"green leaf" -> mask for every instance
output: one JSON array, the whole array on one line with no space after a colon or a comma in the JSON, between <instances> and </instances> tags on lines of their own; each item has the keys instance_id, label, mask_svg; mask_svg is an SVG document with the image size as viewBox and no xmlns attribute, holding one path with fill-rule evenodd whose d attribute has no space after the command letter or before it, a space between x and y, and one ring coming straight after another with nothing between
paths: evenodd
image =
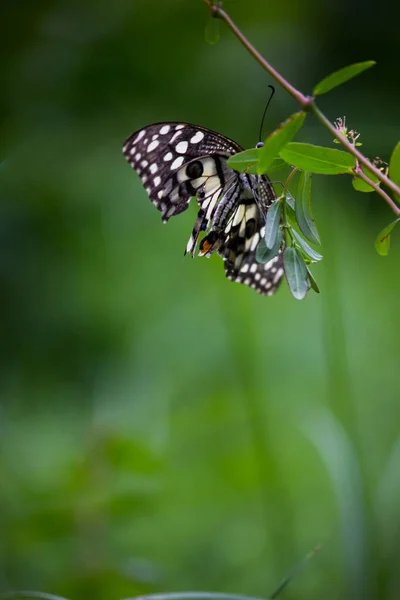
<instances>
[{"instance_id":1,"label":"green leaf","mask_svg":"<svg viewBox=\"0 0 400 600\"><path fill-rule=\"evenodd\" d=\"M297 133L303 124L306 114L303 112L298 112L290 117L268 136L262 148L260 148L260 153L258 167L258 174L262 174L266 172L270 164L272 163L279 152Z\"/></svg>"},{"instance_id":2,"label":"green leaf","mask_svg":"<svg viewBox=\"0 0 400 600\"><path fill-rule=\"evenodd\" d=\"M323 94L353 78L365 70L370 68L377 63L374 61L364 61L366 62L357 63L347 66L329 75L322 80L314 87L313 94L315 96Z\"/></svg>"},{"instance_id":3,"label":"green leaf","mask_svg":"<svg viewBox=\"0 0 400 600\"><path fill-rule=\"evenodd\" d=\"M376 190L362 179L356 176L354 176L352 182L353 188L358 191L363 192L372 192ZM375 174L370 171L366 168L362 166L358 166L356 170L361 169L364 174L374 183L379 184L379 181Z\"/></svg>"},{"instance_id":4,"label":"green leaf","mask_svg":"<svg viewBox=\"0 0 400 600\"><path fill-rule=\"evenodd\" d=\"M319 294L320 292L319 288L315 279L313 275L309 269L307 265L306 267L308 275L308 279L310 284L310 286L315 292Z\"/></svg>"},{"instance_id":5,"label":"green leaf","mask_svg":"<svg viewBox=\"0 0 400 600\"><path fill-rule=\"evenodd\" d=\"M256 251L256 261L263 264L267 263L275 257L278 253L280 249L282 241L282 232L279 228L273 249L268 249L264 239L261 240L258 245Z\"/></svg>"},{"instance_id":6,"label":"green leaf","mask_svg":"<svg viewBox=\"0 0 400 600\"><path fill-rule=\"evenodd\" d=\"M389 175L393 182L400 186L400 142L398 142L390 158L389 167ZM396 198L400 199L399 195L395 194Z\"/></svg>"},{"instance_id":7,"label":"green leaf","mask_svg":"<svg viewBox=\"0 0 400 600\"><path fill-rule=\"evenodd\" d=\"M213 45L217 44L220 38L219 19L212 16L210 16L206 23L205 32L205 38L207 43Z\"/></svg>"},{"instance_id":8,"label":"green leaf","mask_svg":"<svg viewBox=\"0 0 400 600\"><path fill-rule=\"evenodd\" d=\"M300 177L298 187L298 197L295 205L296 215L296 219L299 227L304 236L312 242L320 245L320 240L318 232L316 228L311 209L311 174L306 171L303 171Z\"/></svg>"},{"instance_id":9,"label":"green leaf","mask_svg":"<svg viewBox=\"0 0 400 600\"><path fill-rule=\"evenodd\" d=\"M304 171L322 174L334 174L351 173L356 165L355 157L348 153L338 150L304 143L290 142L286 146L279 154L288 164L293 165Z\"/></svg>"},{"instance_id":10,"label":"green leaf","mask_svg":"<svg viewBox=\"0 0 400 600\"><path fill-rule=\"evenodd\" d=\"M287 164L282 158L278 157L273 160L273 161L268 167L268 175L271 175L271 173L281 170L284 168L287 168Z\"/></svg>"},{"instance_id":11,"label":"green leaf","mask_svg":"<svg viewBox=\"0 0 400 600\"><path fill-rule=\"evenodd\" d=\"M228 166L235 170L240 172L244 172L253 174L257 174L257 165L258 165L261 148L252 148L236 154L229 158L227 162Z\"/></svg>"},{"instance_id":12,"label":"green leaf","mask_svg":"<svg viewBox=\"0 0 400 600\"><path fill-rule=\"evenodd\" d=\"M388 255L389 250L390 246L390 236L391 232L400 220L400 218L398 218L382 230L377 237L375 243L375 247L377 251L380 255L384 256Z\"/></svg>"},{"instance_id":13,"label":"green leaf","mask_svg":"<svg viewBox=\"0 0 400 600\"><path fill-rule=\"evenodd\" d=\"M313 262L317 262L323 259L323 256L317 252L307 244L307 243L293 228L291 231L292 233L299 245L304 254Z\"/></svg>"},{"instance_id":14,"label":"green leaf","mask_svg":"<svg viewBox=\"0 0 400 600\"><path fill-rule=\"evenodd\" d=\"M265 235L264 237L267 249L271 249L274 248L276 241L277 235L280 227L281 209L281 205L280 201L276 200L271 206L268 210L267 215L265 229Z\"/></svg>"},{"instance_id":15,"label":"green leaf","mask_svg":"<svg viewBox=\"0 0 400 600\"><path fill-rule=\"evenodd\" d=\"M284 271L290 290L295 299L301 300L305 297L309 288L307 268L303 258L298 250L292 246L288 246L284 251L283 255Z\"/></svg>"}]
</instances>

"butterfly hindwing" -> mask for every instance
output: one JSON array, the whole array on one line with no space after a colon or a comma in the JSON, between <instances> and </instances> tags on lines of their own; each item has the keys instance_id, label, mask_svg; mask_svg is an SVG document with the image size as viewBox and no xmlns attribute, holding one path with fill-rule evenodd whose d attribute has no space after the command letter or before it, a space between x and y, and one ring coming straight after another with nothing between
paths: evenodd
<instances>
[{"instance_id":1,"label":"butterfly hindwing","mask_svg":"<svg viewBox=\"0 0 400 600\"><path fill-rule=\"evenodd\" d=\"M256 248L265 231L265 221L268 208L276 197L273 188L267 176L240 174L229 167L226 162L229 157L243 150L238 144L222 135L205 128L183 123L159 123L144 128L131 135L124 144L123 152L133 169L138 173L151 200L162 214L163 221L186 210L192 197L196 197L200 209L186 249L193 257L201 232L206 234L200 243L199 254L209 256L216 251L224 259L226 278L252 287L262 294L270 295L274 293L283 277L282 253L265 265L256 262Z\"/></svg>"}]
</instances>

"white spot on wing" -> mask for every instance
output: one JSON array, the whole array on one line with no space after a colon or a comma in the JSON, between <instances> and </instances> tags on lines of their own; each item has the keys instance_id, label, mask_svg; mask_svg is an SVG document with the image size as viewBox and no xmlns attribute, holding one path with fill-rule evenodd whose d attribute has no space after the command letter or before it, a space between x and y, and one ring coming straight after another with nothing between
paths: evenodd
<instances>
[{"instance_id":1,"label":"white spot on wing","mask_svg":"<svg viewBox=\"0 0 400 600\"><path fill-rule=\"evenodd\" d=\"M155 187L158 187L159 186L161 182L161 178L158 176L157 175L154 179L154 183Z\"/></svg>"},{"instance_id":2,"label":"white spot on wing","mask_svg":"<svg viewBox=\"0 0 400 600\"><path fill-rule=\"evenodd\" d=\"M262 278L260 282L260 285L263 286L264 286L267 280L266 278Z\"/></svg>"},{"instance_id":3,"label":"white spot on wing","mask_svg":"<svg viewBox=\"0 0 400 600\"><path fill-rule=\"evenodd\" d=\"M160 130L160 134L164 135L168 133L170 129L170 126L168 125L163 126Z\"/></svg>"},{"instance_id":4,"label":"white spot on wing","mask_svg":"<svg viewBox=\"0 0 400 600\"><path fill-rule=\"evenodd\" d=\"M178 131L179 130L183 129L184 127L184 125L182 124L178 124L180 125L177 125L175 129Z\"/></svg>"},{"instance_id":5,"label":"white spot on wing","mask_svg":"<svg viewBox=\"0 0 400 600\"><path fill-rule=\"evenodd\" d=\"M164 161L166 162L172 160L173 156L174 155L170 152L168 152L163 158Z\"/></svg>"},{"instance_id":6,"label":"white spot on wing","mask_svg":"<svg viewBox=\"0 0 400 600\"><path fill-rule=\"evenodd\" d=\"M184 154L187 150L188 146L188 142L186 141L182 141L178 143L175 149L177 153Z\"/></svg>"},{"instance_id":7,"label":"white spot on wing","mask_svg":"<svg viewBox=\"0 0 400 600\"><path fill-rule=\"evenodd\" d=\"M179 156L179 157L175 159L171 165L171 170L174 170L180 167L184 161L184 157L183 156Z\"/></svg>"},{"instance_id":8,"label":"white spot on wing","mask_svg":"<svg viewBox=\"0 0 400 600\"><path fill-rule=\"evenodd\" d=\"M140 152L139 154L138 152L135 156L135 160L138 161L140 160L141 156Z\"/></svg>"},{"instance_id":9,"label":"white spot on wing","mask_svg":"<svg viewBox=\"0 0 400 600\"><path fill-rule=\"evenodd\" d=\"M246 273L249 269L249 265L247 262L246 265L245 263L241 269L241 272Z\"/></svg>"},{"instance_id":10,"label":"white spot on wing","mask_svg":"<svg viewBox=\"0 0 400 600\"><path fill-rule=\"evenodd\" d=\"M202 131L198 131L190 140L190 143L193 144L199 143L204 137L204 133Z\"/></svg>"},{"instance_id":11,"label":"white spot on wing","mask_svg":"<svg viewBox=\"0 0 400 600\"><path fill-rule=\"evenodd\" d=\"M257 263L256 265L255 263L251 265L250 270L251 273L255 273L257 270Z\"/></svg>"},{"instance_id":12,"label":"white spot on wing","mask_svg":"<svg viewBox=\"0 0 400 600\"><path fill-rule=\"evenodd\" d=\"M257 233L255 233L252 240L250 249L253 251L257 248L260 238L259 234Z\"/></svg>"},{"instance_id":13,"label":"white spot on wing","mask_svg":"<svg viewBox=\"0 0 400 600\"><path fill-rule=\"evenodd\" d=\"M276 273L274 277L273 282L275 284L279 281L283 274L283 269L281 268L279 268Z\"/></svg>"},{"instance_id":14,"label":"white spot on wing","mask_svg":"<svg viewBox=\"0 0 400 600\"><path fill-rule=\"evenodd\" d=\"M156 163L153 163L150 167L150 171L153 175L154 174L158 171L158 167Z\"/></svg>"},{"instance_id":15,"label":"white spot on wing","mask_svg":"<svg viewBox=\"0 0 400 600\"><path fill-rule=\"evenodd\" d=\"M159 143L157 140L153 140L149 145L148 144L147 151L150 152L154 150L158 147Z\"/></svg>"},{"instance_id":16,"label":"white spot on wing","mask_svg":"<svg viewBox=\"0 0 400 600\"><path fill-rule=\"evenodd\" d=\"M142 160L144 161L140 161L142 162L140 163L143 168L147 167L149 163L148 162L147 160Z\"/></svg>"},{"instance_id":17,"label":"white spot on wing","mask_svg":"<svg viewBox=\"0 0 400 600\"><path fill-rule=\"evenodd\" d=\"M141 130L138 134L133 142L133 144L135 144L143 138L145 134L145 130Z\"/></svg>"},{"instance_id":18,"label":"white spot on wing","mask_svg":"<svg viewBox=\"0 0 400 600\"><path fill-rule=\"evenodd\" d=\"M242 203L238 208L235 214L235 216L233 220L232 226L236 226L237 225L242 221L244 214L244 206Z\"/></svg>"},{"instance_id":19,"label":"white spot on wing","mask_svg":"<svg viewBox=\"0 0 400 600\"><path fill-rule=\"evenodd\" d=\"M170 143L173 143L174 142L176 138L180 136L182 132L180 131L176 131L176 132L173 136L170 141Z\"/></svg>"}]
</instances>

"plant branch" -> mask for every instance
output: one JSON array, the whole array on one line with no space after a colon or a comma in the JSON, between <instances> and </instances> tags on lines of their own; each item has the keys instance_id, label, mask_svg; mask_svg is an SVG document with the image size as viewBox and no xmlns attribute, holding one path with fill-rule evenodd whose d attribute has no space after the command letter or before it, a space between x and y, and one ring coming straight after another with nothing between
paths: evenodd
<instances>
[{"instance_id":1,"label":"plant branch","mask_svg":"<svg viewBox=\"0 0 400 600\"><path fill-rule=\"evenodd\" d=\"M310 107L310 112L316 116L316 117L346 149L350 153L364 166L370 171L383 183L399 196L400 194L400 188L381 171L374 165L352 144L347 139L344 135L338 132L334 126L318 108L313 101ZM397 206L393 203L397 207Z\"/></svg>"},{"instance_id":2,"label":"plant branch","mask_svg":"<svg viewBox=\"0 0 400 600\"><path fill-rule=\"evenodd\" d=\"M230 28L234 34L249 52L262 67L266 71L292 96L303 110L312 113L346 149L350 153L365 167L371 172L385 185L396 194L400 196L400 187L396 184L374 165L353 145L342 135L317 107L314 98L303 94L293 86L259 53L222 8L222 3L214 4L212 0L203 0L214 17L219 18L225 22ZM372 187L382 196L396 214L399 214L399 208L392 199L377 186L371 183Z\"/></svg>"},{"instance_id":3,"label":"plant branch","mask_svg":"<svg viewBox=\"0 0 400 600\"><path fill-rule=\"evenodd\" d=\"M355 175L364 181L370 186L384 199L395 214L400 217L400 207L396 205L396 204L393 200L381 187L366 176L362 171L355 168L353 171Z\"/></svg>"}]
</instances>

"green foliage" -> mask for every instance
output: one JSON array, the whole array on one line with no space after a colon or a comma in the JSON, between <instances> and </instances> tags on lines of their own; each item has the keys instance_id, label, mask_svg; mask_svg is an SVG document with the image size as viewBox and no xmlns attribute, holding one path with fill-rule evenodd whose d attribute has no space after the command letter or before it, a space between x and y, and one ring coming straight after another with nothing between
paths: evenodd
<instances>
[{"instance_id":1,"label":"green foliage","mask_svg":"<svg viewBox=\"0 0 400 600\"><path fill-rule=\"evenodd\" d=\"M316 262L322 260L323 256L310 247L308 243L301 237L295 229L293 229L292 232L296 242L298 243L302 252L305 257L309 259L309 261Z\"/></svg>"},{"instance_id":2,"label":"green foliage","mask_svg":"<svg viewBox=\"0 0 400 600\"><path fill-rule=\"evenodd\" d=\"M400 218L398 218L383 229L379 234L376 239L375 243L375 247L377 251L380 255L384 256L388 255L390 247L391 232L400 221Z\"/></svg>"},{"instance_id":3,"label":"green foliage","mask_svg":"<svg viewBox=\"0 0 400 600\"><path fill-rule=\"evenodd\" d=\"M366 182L358 176L353 176L352 183L354 190L366 193L375 191L373 187L372 187ZM376 175L366 168L362 166L358 166L356 170L360 169L373 183L379 184L379 181Z\"/></svg>"},{"instance_id":4,"label":"green foliage","mask_svg":"<svg viewBox=\"0 0 400 600\"><path fill-rule=\"evenodd\" d=\"M302 256L298 249L292 246L287 246L283 252L284 270L290 291L295 299L301 300L305 297L309 288L308 277L306 265Z\"/></svg>"},{"instance_id":5,"label":"green foliage","mask_svg":"<svg viewBox=\"0 0 400 600\"><path fill-rule=\"evenodd\" d=\"M230 167L240 172L244 172L252 174L258 174L258 163L260 155L261 148L252 148L236 154L229 158L227 162Z\"/></svg>"},{"instance_id":6,"label":"green foliage","mask_svg":"<svg viewBox=\"0 0 400 600\"><path fill-rule=\"evenodd\" d=\"M311 173L305 171L301 173L298 188L298 195L295 207L297 222L302 233L311 241L320 245L320 238L313 217L311 207L311 189L312 177Z\"/></svg>"},{"instance_id":7,"label":"green foliage","mask_svg":"<svg viewBox=\"0 0 400 600\"><path fill-rule=\"evenodd\" d=\"M270 165L278 154L281 149L285 147L288 142L293 139L302 126L304 122L306 115L304 112L298 112L291 116L266 138L264 145L260 150L258 161L258 173L261 174L265 173Z\"/></svg>"},{"instance_id":8,"label":"green foliage","mask_svg":"<svg viewBox=\"0 0 400 600\"><path fill-rule=\"evenodd\" d=\"M313 94L315 96L324 94L353 78L359 74L375 65L376 61L364 61L366 62L357 63L347 66L329 75L322 80L314 87Z\"/></svg>"},{"instance_id":9,"label":"green foliage","mask_svg":"<svg viewBox=\"0 0 400 600\"><path fill-rule=\"evenodd\" d=\"M274 246L270 250L266 244L265 239L260 240L256 250L256 260L260 263L264 264L268 262L274 258L278 253L281 247L283 238L282 231L279 229L277 233Z\"/></svg>"},{"instance_id":10,"label":"green foliage","mask_svg":"<svg viewBox=\"0 0 400 600\"><path fill-rule=\"evenodd\" d=\"M265 240L266 248L270 250L275 247L280 226L281 214L281 204L279 200L276 200L272 205L268 211L267 216L265 230Z\"/></svg>"},{"instance_id":11,"label":"green foliage","mask_svg":"<svg viewBox=\"0 0 400 600\"><path fill-rule=\"evenodd\" d=\"M356 167L356 160L351 154L338 150L304 143L290 142L285 147L279 154L288 164L293 165L302 170L313 173L331 175L347 173L352 173L352 169Z\"/></svg>"}]
</instances>

